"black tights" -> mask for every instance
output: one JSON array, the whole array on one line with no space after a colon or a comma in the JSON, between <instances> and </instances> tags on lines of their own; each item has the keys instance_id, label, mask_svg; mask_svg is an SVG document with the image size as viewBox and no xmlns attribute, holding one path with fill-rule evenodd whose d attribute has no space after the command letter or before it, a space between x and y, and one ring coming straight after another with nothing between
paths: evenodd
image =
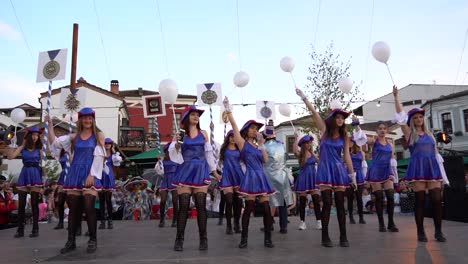
<instances>
[{"instance_id":1,"label":"black tights","mask_svg":"<svg viewBox=\"0 0 468 264\"><path fill-rule=\"evenodd\" d=\"M435 188L429 191L432 203L433 211L433 218L435 229L435 233L441 233L442 219L442 206L441 189L439 188Z\"/></svg>"},{"instance_id":2,"label":"black tights","mask_svg":"<svg viewBox=\"0 0 468 264\"><path fill-rule=\"evenodd\" d=\"M106 206L107 208L107 218L108 220L112 220L112 191L101 191L99 194L100 210L101 220L102 222L106 220Z\"/></svg>"},{"instance_id":3,"label":"black tights","mask_svg":"<svg viewBox=\"0 0 468 264\"><path fill-rule=\"evenodd\" d=\"M223 196L225 196L225 212L227 228L231 228L232 226L231 217L232 219L233 211L233 193L227 193Z\"/></svg>"},{"instance_id":4,"label":"black tights","mask_svg":"<svg viewBox=\"0 0 468 264\"><path fill-rule=\"evenodd\" d=\"M353 207L354 197L356 196L357 205L359 217L362 218L363 218L363 203L362 199L363 185L358 185L358 189L356 191L352 188L348 188L347 190L348 210L350 217L353 215Z\"/></svg>"},{"instance_id":5,"label":"black tights","mask_svg":"<svg viewBox=\"0 0 468 264\"><path fill-rule=\"evenodd\" d=\"M62 223L63 225L64 219L64 206L67 196L65 192L61 192L57 194L59 195L58 196L57 207L59 219L59 223Z\"/></svg>"},{"instance_id":6,"label":"black tights","mask_svg":"<svg viewBox=\"0 0 468 264\"><path fill-rule=\"evenodd\" d=\"M330 219L331 204L332 204L331 198L332 194L332 190L323 190L325 191L321 191L323 204L321 217L322 221L322 242L325 242L330 240L328 232L328 228Z\"/></svg>"},{"instance_id":7,"label":"black tights","mask_svg":"<svg viewBox=\"0 0 468 264\"><path fill-rule=\"evenodd\" d=\"M168 190L164 190L160 192L161 197L160 206L160 213L161 221L164 221L165 217L165 208L168 194ZM177 191L175 190L173 191L171 191L172 197L173 211L173 215L172 222L175 223L176 223L177 216L178 212L178 200Z\"/></svg>"},{"instance_id":8,"label":"black tights","mask_svg":"<svg viewBox=\"0 0 468 264\"><path fill-rule=\"evenodd\" d=\"M97 240L97 222L96 213L95 206L94 208L96 198L95 196L90 194L86 194L85 196L84 194L84 210L85 210L88 229L90 240L95 241Z\"/></svg>"},{"instance_id":9,"label":"black tights","mask_svg":"<svg viewBox=\"0 0 468 264\"><path fill-rule=\"evenodd\" d=\"M248 232L250 217L251 213L254 212L255 208L255 201L251 200L246 200L245 203L245 208L242 217L242 228L241 235L246 238L248 236ZM270 211L270 215L271 217L271 213Z\"/></svg>"}]
</instances>

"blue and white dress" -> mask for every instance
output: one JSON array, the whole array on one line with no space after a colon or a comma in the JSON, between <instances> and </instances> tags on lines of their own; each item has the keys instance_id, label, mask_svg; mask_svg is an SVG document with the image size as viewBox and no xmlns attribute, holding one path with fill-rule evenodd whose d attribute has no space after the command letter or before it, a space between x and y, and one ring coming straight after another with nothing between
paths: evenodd
<instances>
[{"instance_id":1,"label":"blue and white dress","mask_svg":"<svg viewBox=\"0 0 468 264\"><path fill-rule=\"evenodd\" d=\"M438 162L437 162L435 150L435 143L432 137L427 134L423 134L413 145L408 146L411 154L406 174L404 180L408 182L434 182L443 180Z\"/></svg>"},{"instance_id":2,"label":"blue and white dress","mask_svg":"<svg viewBox=\"0 0 468 264\"><path fill-rule=\"evenodd\" d=\"M357 185L361 185L365 183L365 177L363 173L362 168L363 156L361 151L360 151L356 153L350 153L354 171L356 174L356 183Z\"/></svg>"},{"instance_id":3,"label":"blue and white dress","mask_svg":"<svg viewBox=\"0 0 468 264\"><path fill-rule=\"evenodd\" d=\"M115 178L113 170L113 164L112 155L108 156L110 157L106 157L105 164L108 168L109 173L106 173L103 169L102 177L101 181L103 189L107 191L111 191L115 189Z\"/></svg>"},{"instance_id":4,"label":"blue and white dress","mask_svg":"<svg viewBox=\"0 0 468 264\"><path fill-rule=\"evenodd\" d=\"M62 155L59 160L61 167L62 171L61 172L58 180L57 185L62 186L63 186L65 178L66 178L66 171L65 171L67 160L68 160L67 155Z\"/></svg>"},{"instance_id":5,"label":"blue and white dress","mask_svg":"<svg viewBox=\"0 0 468 264\"><path fill-rule=\"evenodd\" d=\"M321 186L340 187L347 187L349 184L349 178L345 167L342 158L342 154L344 147L344 139L340 137L336 139L326 138L328 137L323 137L320 144L320 160L317 171L317 185Z\"/></svg>"},{"instance_id":6,"label":"blue and white dress","mask_svg":"<svg viewBox=\"0 0 468 264\"><path fill-rule=\"evenodd\" d=\"M202 133L199 131L196 137L192 138L188 136L184 137L183 143L181 146L181 150L183 158L183 163L179 165L176 171L176 177L172 180L172 184L175 185L195 188L206 187L210 185L211 181L209 173L209 166L205 154L205 139Z\"/></svg>"},{"instance_id":7,"label":"blue and white dress","mask_svg":"<svg viewBox=\"0 0 468 264\"><path fill-rule=\"evenodd\" d=\"M393 180L393 173L391 167L391 161L393 153L391 145L388 143L385 145L380 144L379 140L376 140L373 147L372 154L372 162L368 170L367 177L367 181L371 183L383 183L389 180Z\"/></svg>"},{"instance_id":8,"label":"blue and white dress","mask_svg":"<svg viewBox=\"0 0 468 264\"><path fill-rule=\"evenodd\" d=\"M221 181L219 184L219 188L222 189L231 188L235 188L239 187L241 181L245 176L241 166L240 159L240 151L236 149L232 150L228 148L225 149L223 164L222 175Z\"/></svg>"},{"instance_id":9,"label":"blue and white dress","mask_svg":"<svg viewBox=\"0 0 468 264\"><path fill-rule=\"evenodd\" d=\"M164 190L171 191L177 189L175 188L177 187L172 184L172 180L174 179L175 173L179 164L170 160L163 160L164 174L164 176L161 183L160 190Z\"/></svg>"},{"instance_id":10,"label":"blue and white dress","mask_svg":"<svg viewBox=\"0 0 468 264\"><path fill-rule=\"evenodd\" d=\"M316 165L316 160L314 156L312 154L306 161L304 165L300 169L300 171L298 176L294 185L294 191L298 193L303 193L310 192L315 190L319 190L319 188L317 184L316 183L316 176L317 178L315 163Z\"/></svg>"},{"instance_id":11,"label":"blue and white dress","mask_svg":"<svg viewBox=\"0 0 468 264\"><path fill-rule=\"evenodd\" d=\"M71 190L80 190L91 189L100 190L102 187L101 180L95 177L94 180L94 185L89 188L84 187L86 179L90 174L91 169L93 162L94 157L94 153L97 143L96 137L93 133L88 139L83 139L77 134L73 143L73 158L70 166L69 173L66 178L64 182L64 189Z\"/></svg>"},{"instance_id":12,"label":"blue and white dress","mask_svg":"<svg viewBox=\"0 0 468 264\"><path fill-rule=\"evenodd\" d=\"M245 140L244 146L241 152L240 157L244 160L246 167L245 177L241 181L240 186L238 192L245 195L253 195L257 196L262 195L268 195L272 194L276 192L273 188L266 175L263 169L263 156L262 151L255 147L251 144Z\"/></svg>"},{"instance_id":13,"label":"blue and white dress","mask_svg":"<svg viewBox=\"0 0 468 264\"><path fill-rule=\"evenodd\" d=\"M25 148L24 147L21 151L23 163L23 167L20 173L17 183L17 187L21 188L22 187L43 187L42 178L42 170L39 164L40 160L41 162L40 149L35 149L30 151Z\"/></svg>"}]
</instances>

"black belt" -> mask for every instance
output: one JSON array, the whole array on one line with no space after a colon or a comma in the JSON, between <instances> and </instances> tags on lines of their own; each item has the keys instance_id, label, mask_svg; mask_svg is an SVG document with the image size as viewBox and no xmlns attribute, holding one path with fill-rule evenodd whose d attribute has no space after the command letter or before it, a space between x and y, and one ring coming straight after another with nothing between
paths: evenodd
<instances>
[{"instance_id":1,"label":"black belt","mask_svg":"<svg viewBox=\"0 0 468 264\"><path fill-rule=\"evenodd\" d=\"M39 167L39 163L35 162L23 162L23 165L26 167Z\"/></svg>"}]
</instances>

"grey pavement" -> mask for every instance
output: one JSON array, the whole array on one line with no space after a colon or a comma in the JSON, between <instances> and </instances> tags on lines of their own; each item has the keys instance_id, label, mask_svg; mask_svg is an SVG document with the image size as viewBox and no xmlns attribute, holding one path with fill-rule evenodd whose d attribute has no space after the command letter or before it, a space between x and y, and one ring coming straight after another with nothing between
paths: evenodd
<instances>
[{"instance_id":1,"label":"grey pavement","mask_svg":"<svg viewBox=\"0 0 468 264\"><path fill-rule=\"evenodd\" d=\"M172 251L176 229L171 227L157 228L158 221L115 221L113 230L98 230L98 249L96 253L86 254L87 236L78 237L76 251L63 255L58 252L65 243L67 235L65 230L53 230L54 224L41 224L39 238L29 238L30 225L26 226L25 238L13 239L15 229L0 230L0 263L36 263L40 262L57 263L215 263L223 264L232 263L280 263L284 264L311 263L390 263L394 264L413 263L468 263L468 224L450 221L443 221L443 229L449 241L445 243L439 243L434 240L432 219L425 218L426 233L430 242L418 243L416 239L416 230L413 216L396 215L396 223L400 229L400 233L378 233L377 218L375 214L366 216L367 225L347 225L350 248L342 248L337 245L339 236L336 216L331 217L330 235L335 244L334 248L323 248L320 244L321 232L313 228L315 221L312 217L307 217L308 230L298 231L299 217L290 217L290 223L287 234L280 234L277 223L273 235L274 249L263 247L263 234L258 230L262 225L262 218L251 218L248 249L239 249L240 234L224 235L225 227L216 225L218 219L208 219L208 234L209 250L202 252L198 250L198 232L196 219L189 219L187 226L183 253ZM86 223L83 221L83 229L86 230Z\"/></svg>"}]
</instances>

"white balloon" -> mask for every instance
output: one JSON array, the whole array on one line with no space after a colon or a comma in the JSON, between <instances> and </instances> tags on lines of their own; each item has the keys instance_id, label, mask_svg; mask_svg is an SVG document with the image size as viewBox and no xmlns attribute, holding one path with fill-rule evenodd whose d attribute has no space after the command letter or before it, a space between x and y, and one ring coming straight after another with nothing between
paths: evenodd
<instances>
[{"instance_id":1,"label":"white balloon","mask_svg":"<svg viewBox=\"0 0 468 264\"><path fill-rule=\"evenodd\" d=\"M245 87L249 82L249 76L246 72L242 71L238 71L234 76L233 81L236 86L240 88Z\"/></svg>"},{"instance_id":2,"label":"white balloon","mask_svg":"<svg viewBox=\"0 0 468 264\"><path fill-rule=\"evenodd\" d=\"M72 118L72 122L76 123L78 121L79 117L77 112L73 112Z\"/></svg>"},{"instance_id":3,"label":"white balloon","mask_svg":"<svg viewBox=\"0 0 468 264\"><path fill-rule=\"evenodd\" d=\"M174 104L176 102L178 94L178 90L177 85L174 80L169 79L165 79L160 82L159 87L159 92L162 97L166 102L170 104Z\"/></svg>"},{"instance_id":4,"label":"white balloon","mask_svg":"<svg viewBox=\"0 0 468 264\"><path fill-rule=\"evenodd\" d=\"M372 54L375 59L380 62L386 64L390 56L391 50L390 52L390 48L388 44L382 41L375 42L372 48Z\"/></svg>"},{"instance_id":5,"label":"white balloon","mask_svg":"<svg viewBox=\"0 0 468 264\"><path fill-rule=\"evenodd\" d=\"M353 85L352 81L348 78L343 78L338 81L338 83L339 89L344 93L348 94L351 90Z\"/></svg>"},{"instance_id":6,"label":"white balloon","mask_svg":"<svg viewBox=\"0 0 468 264\"><path fill-rule=\"evenodd\" d=\"M280 114L284 116L289 117L291 113L291 109L289 105L287 104L280 104L279 106L279 110Z\"/></svg>"},{"instance_id":7,"label":"white balloon","mask_svg":"<svg viewBox=\"0 0 468 264\"><path fill-rule=\"evenodd\" d=\"M338 99L334 99L332 100L331 100L330 104L330 108L333 109L342 109L342 107L341 103Z\"/></svg>"},{"instance_id":8,"label":"white balloon","mask_svg":"<svg viewBox=\"0 0 468 264\"><path fill-rule=\"evenodd\" d=\"M292 58L287 56L286 56L281 59L280 64L281 69L285 72L292 72L295 66L295 64Z\"/></svg>"},{"instance_id":9,"label":"white balloon","mask_svg":"<svg viewBox=\"0 0 468 264\"><path fill-rule=\"evenodd\" d=\"M26 116L26 114L24 110L20 108L17 108L13 109L10 116L12 121L18 124L24 121Z\"/></svg>"}]
</instances>

